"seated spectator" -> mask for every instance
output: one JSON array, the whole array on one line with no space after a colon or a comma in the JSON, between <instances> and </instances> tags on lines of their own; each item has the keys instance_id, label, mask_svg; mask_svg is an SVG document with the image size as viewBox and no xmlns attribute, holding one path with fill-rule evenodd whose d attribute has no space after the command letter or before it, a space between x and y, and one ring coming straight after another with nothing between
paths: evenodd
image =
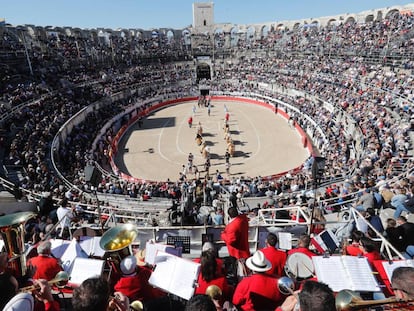
<instances>
[{"instance_id":1,"label":"seated spectator","mask_svg":"<svg viewBox=\"0 0 414 311\"><path fill-rule=\"evenodd\" d=\"M278 240L277 236L273 233L268 233L265 243L267 245L261 250L266 258L269 260L272 265L272 268L266 272L267 274L274 275L279 277L283 275L287 257L287 253L285 251L279 250L276 247Z\"/></svg>"},{"instance_id":2,"label":"seated spectator","mask_svg":"<svg viewBox=\"0 0 414 311\"><path fill-rule=\"evenodd\" d=\"M402 228L397 227L397 221L393 218L388 218L386 222L385 236L390 243L399 251L401 252L405 251L404 245L402 237Z\"/></svg>"},{"instance_id":3,"label":"seated spectator","mask_svg":"<svg viewBox=\"0 0 414 311\"><path fill-rule=\"evenodd\" d=\"M272 268L271 263L266 258L263 253L259 250L246 260L247 267L252 271L251 275L244 278L238 283L234 293L232 303L241 310L253 310L260 309L261 306L265 305L268 307L270 303L274 308L280 304L283 298L282 294L281 294L277 285L277 279L265 273Z\"/></svg>"},{"instance_id":4,"label":"seated spectator","mask_svg":"<svg viewBox=\"0 0 414 311\"><path fill-rule=\"evenodd\" d=\"M299 238L299 240L296 248L294 248L288 251L288 255L299 252L304 254L310 257L315 256L316 254L312 252L309 248L311 240L309 235L305 234L302 234Z\"/></svg>"},{"instance_id":5,"label":"seated spectator","mask_svg":"<svg viewBox=\"0 0 414 311\"><path fill-rule=\"evenodd\" d=\"M32 279L45 279L48 281L52 280L56 276L58 272L63 271L63 269L60 265L57 259L51 256L51 241L44 241L39 244L37 248L38 256L31 258L28 262L28 266L32 266L36 269Z\"/></svg>"},{"instance_id":6,"label":"seated spectator","mask_svg":"<svg viewBox=\"0 0 414 311\"><path fill-rule=\"evenodd\" d=\"M414 223L410 222L408 222L406 218L403 216L399 216L397 219L398 228L400 231L402 247L403 249L406 253L409 258L413 258L414 256Z\"/></svg>"},{"instance_id":7,"label":"seated spectator","mask_svg":"<svg viewBox=\"0 0 414 311\"><path fill-rule=\"evenodd\" d=\"M368 208L366 212L367 212L366 216L366 220L374 227L376 231L382 235L384 231L384 228L380 216L376 214L375 210L372 208ZM368 235L372 238L375 238L377 235L369 226L367 230Z\"/></svg>"},{"instance_id":8,"label":"seated spectator","mask_svg":"<svg viewBox=\"0 0 414 311\"><path fill-rule=\"evenodd\" d=\"M297 295L298 299L293 295L286 298L282 305L274 311L292 311L296 310L301 311L337 311L336 307L335 298L334 294L331 288L326 284L310 280L307 280L304 284L301 290Z\"/></svg>"}]
</instances>

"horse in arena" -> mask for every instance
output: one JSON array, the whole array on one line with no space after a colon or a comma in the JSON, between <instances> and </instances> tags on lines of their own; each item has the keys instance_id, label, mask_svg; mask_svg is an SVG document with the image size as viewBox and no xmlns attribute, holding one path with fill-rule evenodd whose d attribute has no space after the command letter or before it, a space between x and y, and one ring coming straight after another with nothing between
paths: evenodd
<instances>
[{"instance_id":1,"label":"horse in arena","mask_svg":"<svg viewBox=\"0 0 414 311\"><path fill-rule=\"evenodd\" d=\"M206 159L209 157L210 151L208 145L207 147L205 142L203 142L201 146L200 152L205 160Z\"/></svg>"},{"instance_id":2,"label":"horse in arena","mask_svg":"<svg viewBox=\"0 0 414 311\"><path fill-rule=\"evenodd\" d=\"M200 146L202 145L203 141L202 136L197 133L195 140L197 145Z\"/></svg>"},{"instance_id":3,"label":"horse in arena","mask_svg":"<svg viewBox=\"0 0 414 311\"><path fill-rule=\"evenodd\" d=\"M203 129L200 122L199 123L197 129L197 135L203 136L202 135L203 133Z\"/></svg>"},{"instance_id":4,"label":"horse in arena","mask_svg":"<svg viewBox=\"0 0 414 311\"><path fill-rule=\"evenodd\" d=\"M234 158L235 146L234 144L233 141L230 141L227 145L227 150L232 158L233 156Z\"/></svg>"}]
</instances>

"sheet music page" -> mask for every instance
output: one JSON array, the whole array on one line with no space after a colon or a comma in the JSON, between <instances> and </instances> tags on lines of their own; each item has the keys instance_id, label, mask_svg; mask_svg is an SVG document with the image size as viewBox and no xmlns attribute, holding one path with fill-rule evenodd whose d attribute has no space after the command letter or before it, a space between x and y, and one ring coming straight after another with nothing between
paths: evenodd
<instances>
[{"instance_id":1,"label":"sheet music page","mask_svg":"<svg viewBox=\"0 0 414 311\"><path fill-rule=\"evenodd\" d=\"M342 256L343 262L348 273L348 277L351 279L352 287L348 289L356 291L363 291L376 292L381 290L372 271L372 269L366 257L346 256Z\"/></svg>"},{"instance_id":2,"label":"sheet music page","mask_svg":"<svg viewBox=\"0 0 414 311\"><path fill-rule=\"evenodd\" d=\"M85 280L89 278L97 276L101 276L104 264L104 260L93 259L85 258L79 258L79 257L75 259L70 276L70 283L79 285Z\"/></svg>"},{"instance_id":3,"label":"sheet music page","mask_svg":"<svg viewBox=\"0 0 414 311\"><path fill-rule=\"evenodd\" d=\"M398 268L399 267L414 267L414 261L412 260L395 260L397 261L392 261L391 263L387 261L382 262L382 264L387 275L388 280L391 282L392 272L393 274L394 269Z\"/></svg>"},{"instance_id":4,"label":"sheet music page","mask_svg":"<svg viewBox=\"0 0 414 311\"><path fill-rule=\"evenodd\" d=\"M332 256L328 257L318 256L313 256L312 258L316 274L318 281L322 282L328 285L335 292L345 289L351 289L351 284L350 279L347 273L343 264L341 256Z\"/></svg>"},{"instance_id":5,"label":"sheet music page","mask_svg":"<svg viewBox=\"0 0 414 311\"><path fill-rule=\"evenodd\" d=\"M288 232L278 232L279 245L279 249L288 250L292 249L292 234Z\"/></svg>"},{"instance_id":6,"label":"sheet music page","mask_svg":"<svg viewBox=\"0 0 414 311\"><path fill-rule=\"evenodd\" d=\"M157 254L158 251L164 251L167 246L168 245L157 243L148 242L146 243L145 252L145 262L150 263L148 264L154 265L155 263L155 258Z\"/></svg>"},{"instance_id":7,"label":"sheet music page","mask_svg":"<svg viewBox=\"0 0 414 311\"><path fill-rule=\"evenodd\" d=\"M149 280L149 283L154 286L187 300L193 296L195 288L194 285L198 277L200 266L201 265L190 260L181 258L162 251L158 251L155 260L156 266Z\"/></svg>"}]
</instances>

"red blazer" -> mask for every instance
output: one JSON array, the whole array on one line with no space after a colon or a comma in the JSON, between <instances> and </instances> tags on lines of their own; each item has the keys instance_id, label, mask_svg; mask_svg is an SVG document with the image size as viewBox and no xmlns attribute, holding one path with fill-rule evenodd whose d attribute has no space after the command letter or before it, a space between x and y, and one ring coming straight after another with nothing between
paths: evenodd
<instances>
[{"instance_id":1,"label":"red blazer","mask_svg":"<svg viewBox=\"0 0 414 311\"><path fill-rule=\"evenodd\" d=\"M284 275L284 269L286 262L287 257L287 253L285 251L279 250L274 247L270 246L269 246L262 249L261 250L266 258L270 261L272 265L272 269L271 269L265 273L272 275L280 276Z\"/></svg>"},{"instance_id":2,"label":"red blazer","mask_svg":"<svg viewBox=\"0 0 414 311\"><path fill-rule=\"evenodd\" d=\"M37 256L32 258L28 261L28 265L31 265L37 268L36 269L34 276L33 274L33 279L45 279L49 281L53 279L56 275L59 272L63 270L61 266L59 264L57 259L49 256L45 256L39 255Z\"/></svg>"},{"instance_id":3,"label":"red blazer","mask_svg":"<svg viewBox=\"0 0 414 311\"><path fill-rule=\"evenodd\" d=\"M122 293L128 297L130 301L139 300L142 302L148 301L153 299L164 295L161 291L151 286L148 282L151 274L151 270L144 268L139 268L137 274L130 276L122 276L114 286L114 290Z\"/></svg>"},{"instance_id":4,"label":"red blazer","mask_svg":"<svg viewBox=\"0 0 414 311\"><path fill-rule=\"evenodd\" d=\"M281 305L285 297L281 294L278 288L278 279L274 277L270 276L266 274L258 273L244 278L239 282L234 292L232 301L239 309L249 311L254 310L258 307L254 305L254 304L251 298L251 293L255 293L267 299L275 302L275 305Z\"/></svg>"},{"instance_id":5,"label":"red blazer","mask_svg":"<svg viewBox=\"0 0 414 311\"><path fill-rule=\"evenodd\" d=\"M303 247L298 247L293 249L292 249L288 251L288 255L290 255L297 252L303 253L310 257L315 256L317 255L311 251L307 248Z\"/></svg>"},{"instance_id":6,"label":"red blazer","mask_svg":"<svg viewBox=\"0 0 414 311\"><path fill-rule=\"evenodd\" d=\"M228 286L227 280L225 276L221 276L208 282L203 279L201 273L200 273L198 277L198 287L196 287L194 295L195 294L206 294L206 290L209 285L217 285L222 291L222 297L221 302L220 300L221 305L226 301L232 300L231 299L233 292L233 287L229 285Z\"/></svg>"},{"instance_id":7,"label":"red blazer","mask_svg":"<svg viewBox=\"0 0 414 311\"><path fill-rule=\"evenodd\" d=\"M225 228L221 234L221 239L225 242L228 249L229 255L234 257L238 259L243 258L247 258L250 256L250 252L248 240L248 234L249 226L247 217L245 214L241 214L234 218L233 218L231 222L227 224Z\"/></svg>"}]
</instances>

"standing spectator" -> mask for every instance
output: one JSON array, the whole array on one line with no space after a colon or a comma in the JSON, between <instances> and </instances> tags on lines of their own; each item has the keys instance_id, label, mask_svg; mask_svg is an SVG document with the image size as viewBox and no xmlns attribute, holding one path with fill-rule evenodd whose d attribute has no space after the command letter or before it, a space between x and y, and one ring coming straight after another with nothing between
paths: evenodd
<instances>
[{"instance_id":1,"label":"standing spectator","mask_svg":"<svg viewBox=\"0 0 414 311\"><path fill-rule=\"evenodd\" d=\"M229 255L238 259L245 259L249 257L250 253L249 245L248 240L248 232L249 228L248 219L245 214L239 214L236 207L230 207L228 210L228 214L230 218L229 222L221 234L221 238L225 243L228 249Z\"/></svg>"},{"instance_id":2,"label":"standing spectator","mask_svg":"<svg viewBox=\"0 0 414 311\"><path fill-rule=\"evenodd\" d=\"M28 261L28 265L35 267L35 274L33 275L33 279L44 279L48 281L52 280L56 275L59 272L63 270L59 263L57 259L51 256L51 241L44 241L39 244L37 248L38 256L32 258Z\"/></svg>"},{"instance_id":3,"label":"standing spectator","mask_svg":"<svg viewBox=\"0 0 414 311\"><path fill-rule=\"evenodd\" d=\"M188 119L188 124L190 129L192 127L193 119L191 115Z\"/></svg>"},{"instance_id":4,"label":"standing spectator","mask_svg":"<svg viewBox=\"0 0 414 311\"><path fill-rule=\"evenodd\" d=\"M234 293L232 303L241 310L261 310L266 304L266 309L275 308L282 302L283 297L279 290L276 278L265 273L272 268L271 264L266 258L263 253L259 250L246 260L247 267L252 271L251 275L242 279L237 286Z\"/></svg>"},{"instance_id":5,"label":"standing spectator","mask_svg":"<svg viewBox=\"0 0 414 311\"><path fill-rule=\"evenodd\" d=\"M60 223L58 227L60 227L59 237L61 237L66 238L70 236L70 232L71 222L74 217L73 213L73 209L72 209L68 207L67 206L68 203L66 199L63 199L60 205L57 210L57 214L58 222Z\"/></svg>"},{"instance_id":6,"label":"standing spectator","mask_svg":"<svg viewBox=\"0 0 414 311\"><path fill-rule=\"evenodd\" d=\"M267 274L274 275L279 277L283 275L287 257L286 251L278 250L276 247L278 240L277 236L273 233L268 233L266 240L266 246L261 250L266 258L267 258L272 265L272 268L266 272Z\"/></svg>"}]
</instances>

